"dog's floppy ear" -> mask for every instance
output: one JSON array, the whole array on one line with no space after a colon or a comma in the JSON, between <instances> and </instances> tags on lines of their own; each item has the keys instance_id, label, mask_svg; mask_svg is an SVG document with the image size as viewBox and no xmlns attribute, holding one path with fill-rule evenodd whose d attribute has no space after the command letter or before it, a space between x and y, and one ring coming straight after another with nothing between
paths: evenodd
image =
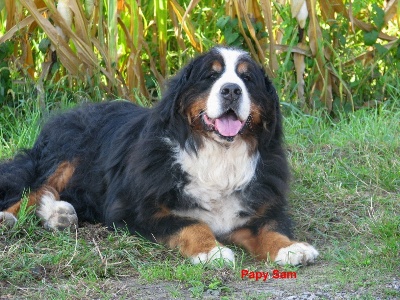
<instances>
[{"instance_id":1,"label":"dog's floppy ear","mask_svg":"<svg viewBox=\"0 0 400 300\"><path fill-rule=\"evenodd\" d=\"M176 75L168 81L166 89L162 98L155 111L157 115L155 119L157 119L157 123L170 133L171 137L178 141L182 148L185 144L190 132L190 128L188 123L180 111L182 105L181 100L182 102L181 96L188 87L188 85L193 68L194 61L192 61L187 65Z\"/></svg>"},{"instance_id":2,"label":"dog's floppy ear","mask_svg":"<svg viewBox=\"0 0 400 300\"><path fill-rule=\"evenodd\" d=\"M264 75L264 81L265 89L263 93L266 99L264 103L264 113L262 118L263 126L261 137L260 145L268 145L273 137L277 140L281 140L282 136L282 119L280 109L279 98L277 92L268 76ZM263 71L264 74L266 73Z\"/></svg>"},{"instance_id":3,"label":"dog's floppy ear","mask_svg":"<svg viewBox=\"0 0 400 300\"><path fill-rule=\"evenodd\" d=\"M182 92L185 88L191 74L193 67L194 62L192 61L187 65L176 75L170 79L167 83L165 92L159 104L159 111L162 121L168 121L174 119L179 114L180 102L179 104L180 99L179 98Z\"/></svg>"}]
</instances>

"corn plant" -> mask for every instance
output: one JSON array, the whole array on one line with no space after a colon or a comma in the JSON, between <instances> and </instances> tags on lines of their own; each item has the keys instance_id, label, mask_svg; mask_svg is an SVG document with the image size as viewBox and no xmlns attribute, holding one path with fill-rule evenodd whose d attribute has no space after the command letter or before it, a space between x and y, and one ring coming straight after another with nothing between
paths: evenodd
<instances>
[{"instance_id":1,"label":"corn plant","mask_svg":"<svg viewBox=\"0 0 400 300\"><path fill-rule=\"evenodd\" d=\"M298 105L306 112L322 106L329 114L344 106L351 110L374 103L385 101L391 85L390 81L380 81L379 75L391 74L391 78L398 78L400 57L398 0L381 1L315 0L208 0L204 1L162 0L145 1L137 0L11 0L0 0L0 103L13 102L14 81L31 80L37 88L39 100L46 101L43 95L50 83L64 82L68 88L78 90L86 89L90 98L122 97L149 106L159 95L158 83L161 87L166 78L182 66L192 55L205 51L215 44L242 47L249 51L256 60L265 67L267 74L274 79L284 100ZM375 93L365 88L368 84L373 86ZM93 96L94 91L103 91L98 97Z\"/></svg>"}]
</instances>

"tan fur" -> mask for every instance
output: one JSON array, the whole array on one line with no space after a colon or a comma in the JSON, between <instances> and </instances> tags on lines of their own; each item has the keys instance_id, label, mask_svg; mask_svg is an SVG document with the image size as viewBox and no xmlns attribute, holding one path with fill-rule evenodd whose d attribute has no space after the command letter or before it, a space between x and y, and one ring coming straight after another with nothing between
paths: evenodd
<instances>
[{"instance_id":1,"label":"tan fur","mask_svg":"<svg viewBox=\"0 0 400 300\"><path fill-rule=\"evenodd\" d=\"M236 244L242 246L258 259L263 260L268 258L274 261L277 255L279 250L288 246L296 242L295 241L291 241L288 237L264 227L260 230L258 234L254 234L248 229L240 229L233 232L230 237L231 241Z\"/></svg>"},{"instance_id":2,"label":"tan fur","mask_svg":"<svg viewBox=\"0 0 400 300\"><path fill-rule=\"evenodd\" d=\"M69 162L62 162L58 167L54 173L49 177L45 184L35 191L29 193L27 207L29 207L37 204L45 193L49 193L53 194L55 199L59 199L59 193L63 191L71 178L75 169L74 165ZM22 199L4 211L12 214L16 217L20 209L22 203Z\"/></svg>"},{"instance_id":3,"label":"tan fur","mask_svg":"<svg viewBox=\"0 0 400 300\"><path fill-rule=\"evenodd\" d=\"M222 70L222 66L220 62L218 61L214 61L212 65L212 69L217 72L221 72Z\"/></svg>"},{"instance_id":4,"label":"tan fur","mask_svg":"<svg viewBox=\"0 0 400 300\"><path fill-rule=\"evenodd\" d=\"M154 214L153 218L157 219L161 219L167 217L171 215L171 211L166 206L162 205L163 206L160 206L158 211Z\"/></svg>"},{"instance_id":5,"label":"tan fur","mask_svg":"<svg viewBox=\"0 0 400 300\"><path fill-rule=\"evenodd\" d=\"M192 257L197 255L201 253L206 253L210 252L213 248L219 245L216 241L215 237L210 228L205 224L201 223L188 226L184 228L177 234L173 236L167 241L167 245L172 248L178 248L183 255L187 257Z\"/></svg>"},{"instance_id":6,"label":"tan fur","mask_svg":"<svg viewBox=\"0 0 400 300\"><path fill-rule=\"evenodd\" d=\"M248 63L246 62L240 62L242 63L238 64L237 68L237 72L240 74L246 73L248 70Z\"/></svg>"},{"instance_id":7,"label":"tan fur","mask_svg":"<svg viewBox=\"0 0 400 300\"><path fill-rule=\"evenodd\" d=\"M262 120L261 119L261 110L259 106L253 103L251 103L250 108L251 122L251 126L253 126L261 124Z\"/></svg>"},{"instance_id":8,"label":"tan fur","mask_svg":"<svg viewBox=\"0 0 400 300\"><path fill-rule=\"evenodd\" d=\"M52 187L58 191L59 193L63 191L69 182L75 170L75 167L73 163L66 161L62 163L61 163L56 170L48 179L46 184Z\"/></svg>"},{"instance_id":9,"label":"tan fur","mask_svg":"<svg viewBox=\"0 0 400 300\"><path fill-rule=\"evenodd\" d=\"M186 113L189 123L192 127L193 128L197 130L202 131L204 130L203 125L201 118L201 113L204 112L206 104L206 99L200 98L193 102L193 103L188 109L187 113Z\"/></svg>"}]
</instances>

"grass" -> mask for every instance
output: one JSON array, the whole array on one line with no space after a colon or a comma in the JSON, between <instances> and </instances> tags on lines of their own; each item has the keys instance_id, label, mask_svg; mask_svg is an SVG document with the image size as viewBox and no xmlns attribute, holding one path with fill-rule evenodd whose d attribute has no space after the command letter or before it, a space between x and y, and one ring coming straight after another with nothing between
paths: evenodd
<instances>
[{"instance_id":1,"label":"grass","mask_svg":"<svg viewBox=\"0 0 400 300\"><path fill-rule=\"evenodd\" d=\"M315 243L318 248L326 248L321 258L332 265L332 275L338 280L335 284L338 290L351 286L356 289L360 287L366 287L371 291L377 288L386 279L394 277L399 268L398 254L400 253L400 208L400 142L397 137L400 130L399 111L383 107L378 110L362 110L346 117L342 116L342 120L338 122L329 122L316 117L286 118L286 136L289 147L289 156L293 166L294 180L291 197L294 216L300 226L298 236L316 238Z\"/></svg>"},{"instance_id":2,"label":"grass","mask_svg":"<svg viewBox=\"0 0 400 300\"><path fill-rule=\"evenodd\" d=\"M10 297L29 299L92 299L130 298L139 295L144 299L153 297L155 292L161 298L195 298L210 297L226 299L233 297L252 299L277 297L276 290L286 290L286 295L317 291L323 295L340 295L348 293L367 299L400 297L399 291L393 284L394 277L398 279L400 244L400 138L400 110L395 101L391 107L387 104L377 109L360 110L353 114L340 116L340 120L330 120L323 117L305 115L285 109L285 127L289 158L293 169L292 190L290 195L291 213L296 224L296 236L313 244L320 250L321 255L316 265L305 268L295 269L298 279L287 281L271 281L267 284L240 279L241 269L267 271L271 272L276 266L263 262L256 262L239 248L234 248L238 261L236 266L217 268L202 266L193 266L176 252L122 232L110 232L100 226L87 224L72 232L49 232L43 229L36 217L22 209L18 225L10 230L0 228L0 299ZM0 158L11 157L19 148L31 146L39 130L39 119L48 113L41 113L39 108L30 102L20 105L17 117L13 110L2 111L0 146Z\"/></svg>"}]
</instances>

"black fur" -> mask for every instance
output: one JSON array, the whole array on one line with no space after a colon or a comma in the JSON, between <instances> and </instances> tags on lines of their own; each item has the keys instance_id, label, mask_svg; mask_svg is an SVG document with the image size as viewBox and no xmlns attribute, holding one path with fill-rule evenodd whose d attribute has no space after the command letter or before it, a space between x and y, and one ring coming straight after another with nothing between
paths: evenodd
<instances>
[{"instance_id":1,"label":"black fur","mask_svg":"<svg viewBox=\"0 0 400 300\"><path fill-rule=\"evenodd\" d=\"M0 165L0 212L18 201L25 189L34 190L41 186L62 161L75 161L77 168L68 186L60 195L62 200L70 202L74 206L80 221L100 222L112 227L127 227L131 233L138 232L145 237L164 237L175 233L183 227L197 222L197 220L170 215L159 219L152 218L161 205L170 209L184 209L198 205L181 192L189 179L175 162L173 151L163 139L168 138L194 154L202 145L201 133L194 130L190 125L185 114L186 109L207 92L217 78L210 76L210 65L219 54L213 50L189 63L179 74L170 80L163 98L157 106L151 109L141 108L129 102L117 101L98 104L87 104L52 118L43 128L33 148L20 153L15 158ZM249 211L255 212L266 203L269 209L246 225L255 232L266 223L276 221L277 231L291 237L290 221L285 213L287 184L289 174L285 155L282 145L282 126L278 99L275 89L259 67L248 58L251 67L250 74L253 78L246 84L254 102L261 111L262 123L244 132L254 140L260 156L254 180L241 191L236 191Z\"/></svg>"}]
</instances>

